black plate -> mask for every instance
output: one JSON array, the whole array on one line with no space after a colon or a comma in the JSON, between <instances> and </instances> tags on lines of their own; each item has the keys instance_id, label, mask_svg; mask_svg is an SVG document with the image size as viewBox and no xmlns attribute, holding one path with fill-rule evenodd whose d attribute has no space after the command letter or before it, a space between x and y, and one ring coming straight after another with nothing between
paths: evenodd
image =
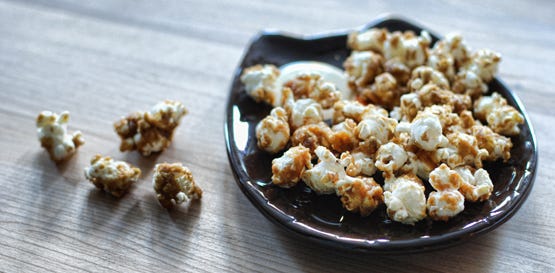
<instances>
[{"instance_id":1,"label":"black plate","mask_svg":"<svg viewBox=\"0 0 555 273\"><path fill-rule=\"evenodd\" d=\"M230 92L226 115L225 134L228 155L237 183L243 192L264 215L286 229L303 237L334 246L377 253L405 253L441 248L459 243L495 228L509 219L519 208L527 197L533 185L537 163L537 151L536 140L529 119L516 95L496 78L490 84L488 89L497 91L524 115L526 123L521 126L521 135L512 138L514 146L511 152L513 158L506 164L496 162L485 165L494 183L494 192L488 201L481 203L466 203L464 211L446 223L424 220L411 227L387 219L384 207L378 208L371 216L364 218L343 209L338 197L331 195L319 196L313 193L302 183L291 189L282 189L271 184L271 161L274 157L256 148L255 125L270 112L271 107L254 101L247 96L239 78L243 68L257 64L269 63L278 66L294 61L309 60L324 62L340 68L350 51L346 47L346 36L348 31L313 36L297 36L276 32L264 32L255 37L250 44L240 65L236 70ZM390 30L412 30L418 33L424 29L403 19L389 17L378 19L362 28L384 27ZM429 31L435 43L438 36Z\"/></svg>"}]
</instances>

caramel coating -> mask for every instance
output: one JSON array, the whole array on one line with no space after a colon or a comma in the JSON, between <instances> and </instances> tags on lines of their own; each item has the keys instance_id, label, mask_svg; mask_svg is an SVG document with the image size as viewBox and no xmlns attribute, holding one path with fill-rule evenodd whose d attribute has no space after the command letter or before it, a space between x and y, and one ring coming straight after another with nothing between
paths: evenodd
<instances>
[{"instance_id":1,"label":"caramel coating","mask_svg":"<svg viewBox=\"0 0 555 273\"><path fill-rule=\"evenodd\" d=\"M110 193L116 197L120 197L127 193L132 185L137 181L141 173L140 169L124 161L114 161L110 156L103 157L97 154L90 160L90 166L84 169L84 174L86 178L98 188Z\"/></svg>"},{"instance_id":2,"label":"caramel coating","mask_svg":"<svg viewBox=\"0 0 555 273\"><path fill-rule=\"evenodd\" d=\"M203 193L200 187L196 184L191 171L180 163L160 163L155 166L153 177L153 187L157 198L161 205L166 208L169 209L178 204L191 200L196 200L201 198Z\"/></svg>"},{"instance_id":3,"label":"caramel coating","mask_svg":"<svg viewBox=\"0 0 555 273\"><path fill-rule=\"evenodd\" d=\"M272 160L272 182L273 184L283 188L289 188L295 186L300 180L302 175L306 169L312 168L311 158L311 154L309 149L301 145L300 145L289 148L281 157Z\"/></svg>"},{"instance_id":4,"label":"caramel coating","mask_svg":"<svg viewBox=\"0 0 555 273\"><path fill-rule=\"evenodd\" d=\"M344 208L351 212L358 213L363 217L371 214L383 201L383 191L380 185L374 181L374 179L370 177L357 177L342 180L337 183L336 194L339 196Z\"/></svg>"}]
</instances>

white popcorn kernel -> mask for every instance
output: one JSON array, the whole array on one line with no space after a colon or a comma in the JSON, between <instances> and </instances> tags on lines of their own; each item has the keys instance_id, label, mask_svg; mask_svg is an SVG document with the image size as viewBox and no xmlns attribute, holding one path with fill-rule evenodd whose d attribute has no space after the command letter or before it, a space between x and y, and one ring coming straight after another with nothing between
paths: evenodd
<instances>
[{"instance_id":1,"label":"white popcorn kernel","mask_svg":"<svg viewBox=\"0 0 555 273\"><path fill-rule=\"evenodd\" d=\"M270 153L276 153L284 149L289 141L290 135L290 130L286 110L280 107L277 107L272 110L270 114L258 123L256 127L256 134L258 147Z\"/></svg>"},{"instance_id":2,"label":"white popcorn kernel","mask_svg":"<svg viewBox=\"0 0 555 273\"><path fill-rule=\"evenodd\" d=\"M507 101L498 93L494 92L491 96L484 96L474 102L474 113L477 118L487 121L488 125L495 132L507 136L519 135L520 131L519 125L524 123L524 117L513 107L507 104Z\"/></svg>"},{"instance_id":3,"label":"white popcorn kernel","mask_svg":"<svg viewBox=\"0 0 555 273\"><path fill-rule=\"evenodd\" d=\"M464 196L468 201L474 202L487 200L490 196L493 190L493 184L491 180L487 171L483 169L474 170L472 167L465 166L455 168L455 171L462 177L462 182L459 190Z\"/></svg>"},{"instance_id":4,"label":"white popcorn kernel","mask_svg":"<svg viewBox=\"0 0 555 273\"><path fill-rule=\"evenodd\" d=\"M375 174L376 170L373 158L363 152L357 151L353 151L352 153L347 151L341 154L340 159L341 164L346 167L346 172L348 176L355 177L361 175L371 176Z\"/></svg>"},{"instance_id":5,"label":"white popcorn kernel","mask_svg":"<svg viewBox=\"0 0 555 273\"><path fill-rule=\"evenodd\" d=\"M447 165L443 164L431 172L429 181L431 185L436 191L430 193L427 203L428 214L432 219L445 221L455 216L464 210L464 197L458 190L462 182L462 179L458 173L452 170Z\"/></svg>"},{"instance_id":6,"label":"white popcorn kernel","mask_svg":"<svg viewBox=\"0 0 555 273\"><path fill-rule=\"evenodd\" d=\"M51 159L57 163L59 163L67 159L73 155L78 147L84 144L81 132L77 131L72 134L67 134L67 124L69 120L69 112L65 111L58 115L49 111L43 111L37 117L36 122L38 138L41 143L41 146L47 150Z\"/></svg>"},{"instance_id":7,"label":"white popcorn kernel","mask_svg":"<svg viewBox=\"0 0 555 273\"><path fill-rule=\"evenodd\" d=\"M353 51L343 64L348 77L348 81L349 85L353 91L357 91L359 87L360 88L365 87L369 85L373 82L375 77L383 72L383 64L384 60L382 56L378 54L371 51Z\"/></svg>"},{"instance_id":8,"label":"white popcorn kernel","mask_svg":"<svg viewBox=\"0 0 555 273\"><path fill-rule=\"evenodd\" d=\"M196 184L191 171L180 163L160 163L155 166L153 177L153 187L158 200L162 206L168 209L173 207L175 204L179 204L191 200L201 199L202 195L202 189Z\"/></svg>"},{"instance_id":9,"label":"white popcorn kernel","mask_svg":"<svg viewBox=\"0 0 555 273\"><path fill-rule=\"evenodd\" d=\"M460 132L454 132L447 136L449 143L443 148L437 149L437 154L441 161L447 163L449 167L454 168L460 166L469 164L476 167L481 168L483 160L488 157L489 153L486 149L481 149L478 145L477 139L472 135Z\"/></svg>"},{"instance_id":10,"label":"white popcorn kernel","mask_svg":"<svg viewBox=\"0 0 555 273\"><path fill-rule=\"evenodd\" d=\"M246 93L257 102L266 102L266 103L277 107L281 101L281 88L276 85L276 81L280 73L279 69L273 65L267 64L265 65L257 65L246 68L241 75L240 79L245 86Z\"/></svg>"},{"instance_id":11,"label":"white popcorn kernel","mask_svg":"<svg viewBox=\"0 0 555 273\"><path fill-rule=\"evenodd\" d=\"M325 109L331 108L333 104L341 99L342 94L333 83L329 82L323 80L322 76L318 73L306 72L302 72L296 77L286 82L283 86L291 89L296 100L310 98L317 102Z\"/></svg>"},{"instance_id":12,"label":"white popcorn kernel","mask_svg":"<svg viewBox=\"0 0 555 273\"><path fill-rule=\"evenodd\" d=\"M434 151L437 147L445 145L447 141L446 137L442 133L442 128L440 120L437 116L423 112L420 113L413 121L411 124L410 129L411 140L419 147L423 149L429 151Z\"/></svg>"},{"instance_id":13,"label":"white popcorn kernel","mask_svg":"<svg viewBox=\"0 0 555 273\"><path fill-rule=\"evenodd\" d=\"M116 161L109 157L103 157L100 155L96 155L91 159L90 166L84 169L84 176L89 180L98 188L110 193L116 197L120 197L126 193L129 189L138 179L141 173L140 169L135 167L128 163L123 161Z\"/></svg>"},{"instance_id":14,"label":"white popcorn kernel","mask_svg":"<svg viewBox=\"0 0 555 273\"><path fill-rule=\"evenodd\" d=\"M426 198L424 192L424 187L419 179L413 176L409 177L393 178L389 183L387 191L384 186L384 201L387 207L387 213L392 220L405 224L412 225L426 217Z\"/></svg>"},{"instance_id":15,"label":"white popcorn kernel","mask_svg":"<svg viewBox=\"0 0 555 273\"><path fill-rule=\"evenodd\" d=\"M179 125L181 118L187 114L187 111L183 104L177 101L165 100L165 101L157 103L150 111L146 112L144 116L147 121L154 126L163 130L172 130Z\"/></svg>"},{"instance_id":16,"label":"white popcorn kernel","mask_svg":"<svg viewBox=\"0 0 555 273\"><path fill-rule=\"evenodd\" d=\"M305 170L312 168L311 157L310 150L302 145L292 147L288 150L280 157L272 160L272 183L283 188L289 188L294 186L297 184Z\"/></svg>"},{"instance_id":17,"label":"white popcorn kernel","mask_svg":"<svg viewBox=\"0 0 555 273\"><path fill-rule=\"evenodd\" d=\"M304 99L294 100L292 92L290 88L285 87L283 91L284 99L284 107L287 112L289 116L289 121L290 129L294 131L298 128L304 125L311 124L315 124L323 121L323 117L322 106L318 103L312 99Z\"/></svg>"},{"instance_id":18,"label":"white popcorn kernel","mask_svg":"<svg viewBox=\"0 0 555 273\"><path fill-rule=\"evenodd\" d=\"M394 135L395 129L397 125L397 121L391 118L379 115L375 115L364 118L358 125L355 130L355 134L360 140L376 142L378 146L387 143Z\"/></svg>"},{"instance_id":19,"label":"white popcorn kernel","mask_svg":"<svg viewBox=\"0 0 555 273\"><path fill-rule=\"evenodd\" d=\"M302 175L302 179L312 190L318 194L329 194L335 192L336 184L340 179L344 179L346 175L345 170L333 153L323 146L316 147L315 153L318 158L318 164L314 165L314 167L305 171Z\"/></svg>"},{"instance_id":20,"label":"white popcorn kernel","mask_svg":"<svg viewBox=\"0 0 555 273\"><path fill-rule=\"evenodd\" d=\"M431 41L430 35L425 31L421 32L420 36L416 36L413 32L408 31L404 33L395 32L390 35L384 44L384 55L387 60L397 58L410 68L413 68L426 63L427 59L427 51Z\"/></svg>"},{"instance_id":21,"label":"white popcorn kernel","mask_svg":"<svg viewBox=\"0 0 555 273\"><path fill-rule=\"evenodd\" d=\"M363 50L371 50L379 53L383 53L384 44L388 36L388 33L386 29L373 28L362 32L353 32L348 35L348 47L354 50L362 51Z\"/></svg>"},{"instance_id":22,"label":"white popcorn kernel","mask_svg":"<svg viewBox=\"0 0 555 273\"><path fill-rule=\"evenodd\" d=\"M449 82L442 73L430 67L426 66L419 66L412 71L411 79L409 80L408 85L410 91L416 91L420 89L425 85L430 84L434 84L440 88L449 89Z\"/></svg>"},{"instance_id":23,"label":"white popcorn kernel","mask_svg":"<svg viewBox=\"0 0 555 273\"><path fill-rule=\"evenodd\" d=\"M357 123L366 118L373 115L379 115L387 117L389 113L384 109L378 106L372 104L364 105L359 102L355 100L343 100L335 103L333 108L334 112L333 115L333 123L336 124L341 122L348 118L353 120Z\"/></svg>"},{"instance_id":24,"label":"white popcorn kernel","mask_svg":"<svg viewBox=\"0 0 555 273\"><path fill-rule=\"evenodd\" d=\"M498 65L501 60L501 56L499 53L492 51L488 49L481 49L472 54L470 62L464 67L461 69L464 70L470 71L472 72L482 79L483 82L487 83L491 81L496 73L498 69Z\"/></svg>"},{"instance_id":25,"label":"white popcorn kernel","mask_svg":"<svg viewBox=\"0 0 555 273\"><path fill-rule=\"evenodd\" d=\"M481 78L477 76L474 72L467 70L461 70L456 76L454 80L453 87L453 91L457 93L466 94L474 98L477 98L484 94L488 91L488 86L483 82Z\"/></svg>"},{"instance_id":26,"label":"white popcorn kernel","mask_svg":"<svg viewBox=\"0 0 555 273\"><path fill-rule=\"evenodd\" d=\"M405 163L408 159L407 153L402 146L399 145L392 142L383 145L378 149L376 157L376 168L386 173L392 173L400 169Z\"/></svg>"},{"instance_id":27,"label":"white popcorn kernel","mask_svg":"<svg viewBox=\"0 0 555 273\"><path fill-rule=\"evenodd\" d=\"M461 67L469 61L470 57L470 50L464 41L462 36L458 33L450 33L445 36L445 38L437 42L434 46L432 50L434 52L440 52L443 54L448 54L452 56L455 62L456 67Z\"/></svg>"}]
</instances>

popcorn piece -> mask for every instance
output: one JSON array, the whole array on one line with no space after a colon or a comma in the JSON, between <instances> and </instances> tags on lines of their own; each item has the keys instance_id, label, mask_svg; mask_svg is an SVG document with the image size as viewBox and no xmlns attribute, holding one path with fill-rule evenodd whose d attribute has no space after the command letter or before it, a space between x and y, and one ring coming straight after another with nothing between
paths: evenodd
<instances>
[{"instance_id":1,"label":"popcorn piece","mask_svg":"<svg viewBox=\"0 0 555 273\"><path fill-rule=\"evenodd\" d=\"M471 127L471 134L476 138L478 145L479 149L486 149L488 152L488 156L484 158L485 160L494 161L498 159L503 159L504 162L507 162L511 158L510 151L513 145L511 139L507 137L503 136L492 131L492 129L486 126L477 124Z\"/></svg>"},{"instance_id":2,"label":"popcorn piece","mask_svg":"<svg viewBox=\"0 0 555 273\"><path fill-rule=\"evenodd\" d=\"M394 58L389 60L384 63L384 70L395 78L398 84L402 86L405 86L411 76L411 70L402 62L397 58Z\"/></svg>"},{"instance_id":3,"label":"popcorn piece","mask_svg":"<svg viewBox=\"0 0 555 273\"><path fill-rule=\"evenodd\" d=\"M484 96L474 102L474 113L476 117L482 120L486 120L489 126L494 132L507 136L511 136L518 135L520 132L518 125L524 123L524 118L515 108L507 104L507 101L498 93L494 92L491 96Z\"/></svg>"},{"instance_id":4,"label":"popcorn piece","mask_svg":"<svg viewBox=\"0 0 555 273\"><path fill-rule=\"evenodd\" d=\"M396 31L391 34L385 42L383 52L386 60L397 58L410 68L413 68L425 64L427 60L427 51L431 41L431 37L426 31L422 31L418 37L411 31L407 31L403 33Z\"/></svg>"},{"instance_id":5,"label":"popcorn piece","mask_svg":"<svg viewBox=\"0 0 555 273\"><path fill-rule=\"evenodd\" d=\"M430 192L427 202L428 215L433 219L446 221L455 216L464 210L464 197L458 190L462 182L462 178L457 172L450 169L444 164L441 165L430 173L430 178L429 180L431 185L436 191Z\"/></svg>"},{"instance_id":6,"label":"popcorn piece","mask_svg":"<svg viewBox=\"0 0 555 273\"><path fill-rule=\"evenodd\" d=\"M202 190L195 182L191 171L180 163L160 163L155 166L153 177L153 187L158 200L162 206L168 209L173 207L175 204L179 204L191 200L201 199L202 195Z\"/></svg>"},{"instance_id":7,"label":"popcorn piece","mask_svg":"<svg viewBox=\"0 0 555 273\"><path fill-rule=\"evenodd\" d=\"M474 170L476 169L468 166L456 167L455 170L461 177L461 184L459 190L464 196L468 201L474 202L479 201L483 201L487 200L490 196L493 190L493 184L491 180L487 171L483 169Z\"/></svg>"},{"instance_id":8,"label":"popcorn piece","mask_svg":"<svg viewBox=\"0 0 555 273\"><path fill-rule=\"evenodd\" d=\"M488 49L482 49L472 54L471 59L461 70L464 70L472 72L479 77L480 77L483 82L488 83L492 80L498 69L498 65L501 60L501 56L499 53L492 51Z\"/></svg>"},{"instance_id":9,"label":"popcorn piece","mask_svg":"<svg viewBox=\"0 0 555 273\"><path fill-rule=\"evenodd\" d=\"M305 170L312 168L311 157L310 150L300 145L298 146L292 147L288 150L279 158L272 160L272 183L283 188L289 188L294 186L297 184Z\"/></svg>"},{"instance_id":10,"label":"popcorn piece","mask_svg":"<svg viewBox=\"0 0 555 273\"><path fill-rule=\"evenodd\" d=\"M429 151L434 151L438 146L443 146L447 143L447 139L442 133L442 126L439 118L435 115L431 114L427 111L423 111L418 114L410 125L410 133L412 142L416 144L420 148Z\"/></svg>"},{"instance_id":11,"label":"popcorn piece","mask_svg":"<svg viewBox=\"0 0 555 273\"><path fill-rule=\"evenodd\" d=\"M135 167L130 164L123 161L115 161L110 157L103 157L100 155L95 155L90 162L91 166L84 168L84 176L89 180L98 188L110 193L116 197L120 197L127 193L129 189L138 179L141 173L140 169Z\"/></svg>"},{"instance_id":12,"label":"popcorn piece","mask_svg":"<svg viewBox=\"0 0 555 273\"><path fill-rule=\"evenodd\" d=\"M450 106L455 112L459 113L467 109L471 108L472 104L471 99L469 96L462 94L455 94L448 90L439 88L436 84L427 84L414 93L409 93L402 96L401 95L399 112L401 120L406 121L412 121L418 112L428 106L434 107L432 106L444 105L441 107Z\"/></svg>"},{"instance_id":13,"label":"popcorn piece","mask_svg":"<svg viewBox=\"0 0 555 273\"><path fill-rule=\"evenodd\" d=\"M374 115L381 115L387 117L389 113L384 109L378 106L372 104L364 105L357 101L352 101L342 100L335 103L334 108L333 119L333 123L336 124L341 122L348 118L353 120L357 123L369 116Z\"/></svg>"},{"instance_id":14,"label":"popcorn piece","mask_svg":"<svg viewBox=\"0 0 555 273\"><path fill-rule=\"evenodd\" d=\"M461 70L456 76L454 80L452 90L457 93L465 94L473 98L477 98L485 94L488 90L488 86L483 82L481 78L477 76L474 72L467 70Z\"/></svg>"},{"instance_id":15,"label":"popcorn piece","mask_svg":"<svg viewBox=\"0 0 555 273\"><path fill-rule=\"evenodd\" d=\"M340 159L341 165L346 166L346 173L348 176L355 177L361 175L371 176L375 174L376 169L373 158L365 153L361 151L355 151L351 152L347 151L342 153Z\"/></svg>"},{"instance_id":16,"label":"popcorn piece","mask_svg":"<svg viewBox=\"0 0 555 273\"><path fill-rule=\"evenodd\" d=\"M309 149L313 153L315 149L319 146L323 146L329 148L331 147L330 140L332 133L333 133L330 127L324 122L321 122L316 124L310 124L302 126L295 130L295 131L291 137L292 146L296 146L301 145Z\"/></svg>"},{"instance_id":17,"label":"popcorn piece","mask_svg":"<svg viewBox=\"0 0 555 273\"><path fill-rule=\"evenodd\" d=\"M315 124L323 121L322 106L318 103L312 99L304 99L294 100L292 92L290 88L284 87L283 91L284 99L284 107L287 112L289 116L289 122L291 130L295 130L300 127L304 125L311 124Z\"/></svg>"},{"instance_id":18,"label":"popcorn piece","mask_svg":"<svg viewBox=\"0 0 555 273\"><path fill-rule=\"evenodd\" d=\"M387 213L392 220L406 224L413 225L426 217L426 198L424 192L424 186L422 186L422 182L415 176L403 176L398 178L391 178L386 188L384 184L384 201L387 207Z\"/></svg>"},{"instance_id":19,"label":"popcorn piece","mask_svg":"<svg viewBox=\"0 0 555 273\"><path fill-rule=\"evenodd\" d=\"M452 168L469 164L476 167L481 168L483 159L487 158L489 154L487 150L479 148L477 139L474 136L460 132L456 132L446 135L450 143L444 148L440 148L437 150L438 156L442 161L447 163Z\"/></svg>"},{"instance_id":20,"label":"popcorn piece","mask_svg":"<svg viewBox=\"0 0 555 273\"><path fill-rule=\"evenodd\" d=\"M257 144L259 148L270 153L276 153L284 149L289 142L290 132L287 113L284 108L279 107L273 108L270 114L258 123L256 127Z\"/></svg>"},{"instance_id":21,"label":"popcorn piece","mask_svg":"<svg viewBox=\"0 0 555 273\"><path fill-rule=\"evenodd\" d=\"M121 137L120 151L138 150L144 156L148 156L154 152L161 152L168 147L171 142L175 128L179 125L180 119L187 114L187 110L180 102L167 100L154 106L150 111L145 113L141 112L134 113L118 121L114 125L115 132Z\"/></svg>"},{"instance_id":22,"label":"popcorn piece","mask_svg":"<svg viewBox=\"0 0 555 273\"><path fill-rule=\"evenodd\" d=\"M310 98L319 103L325 109L331 108L334 104L341 99L341 93L334 84L323 80L320 74L314 73L304 73L299 75L295 78L285 83L284 86L289 87L292 91L295 99Z\"/></svg>"},{"instance_id":23,"label":"popcorn piece","mask_svg":"<svg viewBox=\"0 0 555 273\"><path fill-rule=\"evenodd\" d=\"M361 90L361 95L366 98L371 102L375 104L380 105L388 109L391 109L395 106L399 105L399 99L402 94L405 93L406 88L402 88L398 86L395 78L390 74L386 72L379 75L375 78L375 82L369 88L365 88Z\"/></svg>"},{"instance_id":24,"label":"popcorn piece","mask_svg":"<svg viewBox=\"0 0 555 273\"><path fill-rule=\"evenodd\" d=\"M265 65L257 65L245 68L240 78L241 81L245 86L246 93L257 102L264 102L277 107L281 101L281 92L280 88L276 86L276 81L280 73L279 69L273 65L267 64Z\"/></svg>"},{"instance_id":25,"label":"popcorn piece","mask_svg":"<svg viewBox=\"0 0 555 273\"><path fill-rule=\"evenodd\" d=\"M470 57L470 50L464 41L462 36L458 33L450 33L445 36L445 38L437 42L432 49L433 55L450 55L453 59L456 67L459 68L465 65L469 61Z\"/></svg>"},{"instance_id":26,"label":"popcorn piece","mask_svg":"<svg viewBox=\"0 0 555 273\"><path fill-rule=\"evenodd\" d=\"M363 141L369 143L367 144L374 148L369 150L370 153L374 153L380 146L388 142L394 135L397 122L395 119L390 118L379 115L373 115L364 119L356 126L355 131L355 136L359 139Z\"/></svg>"},{"instance_id":27,"label":"popcorn piece","mask_svg":"<svg viewBox=\"0 0 555 273\"><path fill-rule=\"evenodd\" d=\"M377 206L383 202L383 191L379 184L376 183L373 178L361 177L354 178L349 177L338 181L336 187L336 193L340 198L343 205L348 211L355 212L359 212L361 216L368 216L375 210Z\"/></svg>"},{"instance_id":28,"label":"popcorn piece","mask_svg":"<svg viewBox=\"0 0 555 273\"><path fill-rule=\"evenodd\" d=\"M347 43L349 48L356 51L371 50L379 53L383 53L384 44L388 37L388 33L386 29L373 28L362 32L354 32L349 34Z\"/></svg>"},{"instance_id":29,"label":"popcorn piece","mask_svg":"<svg viewBox=\"0 0 555 273\"><path fill-rule=\"evenodd\" d=\"M343 64L345 70L348 77L348 81L350 88L354 91L367 86L373 82L375 77L383 72L383 64L384 60L382 56L378 54L371 51L353 51Z\"/></svg>"},{"instance_id":30,"label":"popcorn piece","mask_svg":"<svg viewBox=\"0 0 555 273\"><path fill-rule=\"evenodd\" d=\"M302 179L312 190L318 194L327 194L334 193L336 188L336 183L341 179L345 179L346 175L345 170L333 153L323 146L320 146L316 148L315 152L319 160L317 164L312 168L305 171L302 175Z\"/></svg>"},{"instance_id":31,"label":"popcorn piece","mask_svg":"<svg viewBox=\"0 0 555 273\"><path fill-rule=\"evenodd\" d=\"M451 53L447 51L440 48L435 48L429 51L428 60L427 65L431 68L442 73L448 80L452 81L455 76L455 61Z\"/></svg>"},{"instance_id":32,"label":"popcorn piece","mask_svg":"<svg viewBox=\"0 0 555 273\"><path fill-rule=\"evenodd\" d=\"M411 79L409 80L408 85L410 91L416 91L420 89L425 85L430 84L434 84L438 87L444 89L449 89L449 82L442 73L430 67L424 66L419 66L412 71Z\"/></svg>"},{"instance_id":33,"label":"popcorn piece","mask_svg":"<svg viewBox=\"0 0 555 273\"><path fill-rule=\"evenodd\" d=\"M408 159L408 155L403 147L393 142L388 143L383 145L378 149L376 157L376 168L388 174L392 174L403 166Z\"/></svg>"},{"instance_id":34,"label":"popcorn piece","mask_svg":"<svg viewBox=\"0 0 555 273\"><path fill-rule=\"evenodd\" d=\"M44 147L48 152L51 159L57 163L59 163L67 159L73 155L78 147L84 144L81 132L77 131L71 135L67 133L67 124L69 120L69 112L65 111L58 115L49 111L43 111L37 117L36 122L38 137L42 147Z\"/></svg>"},{"instance_id":35,"label":"popcorn piece","mask_svg":"<svg viewBox=\"0 0 555 273\"><path fill-rule=\"evenodd\" d=\"M359 142L355 134L357 124L351 119L347 119L340 123L333 126L332 129L332 133L329 139L331 147L336 151L341 153L347 151L355 149L358 146Z\"/></svg>"}]
</instances>

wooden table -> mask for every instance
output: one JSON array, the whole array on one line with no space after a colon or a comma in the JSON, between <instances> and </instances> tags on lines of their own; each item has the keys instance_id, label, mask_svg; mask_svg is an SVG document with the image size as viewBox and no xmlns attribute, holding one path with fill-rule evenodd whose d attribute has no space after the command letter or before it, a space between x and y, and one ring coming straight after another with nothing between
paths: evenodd
<instances>
[{"instance_id":1,"label":"wooden table","mask_svg":"<svg viewBox=\"0 0 555 273\"><path fill-rule=\"evenodd\" d=\"M0 133L0 271L17 272L57 271L76 272L126 271L131 272L162 271L189 271L193 272L250 271L366 272L370 271L419 272L444 271L555 272L555 182L554 146L555 102L555 22L553 1L445 1L436 3L393 1L365 4L353 1L316 1L309 3L288 0L269 3L265 1L96 1L36 0L0 1L0 117L3 122ZM384 12L392 12L409 17L440 33L459 30L473 48L490 47L504 54L500 75L524 102L536 131L540 150L540 163L534 188L526 203L512 219L494 231L462 245L439 251L404 256L380 256L338 251L294 238L262 216L236 186L226 155L223 130L224 106L233 72L250 37L262 28L275 28L297 33L315 33L360 26ZM157 157L144 158L135 153L121 153L111 124L120 117L135 110L143 110L166 98L181 100L190 111L176 133L175 140L167 151ZM180 161L191 168L205 194L201 202L169 212L159 206L154 196L150 180L154 163ZM71 111L70 130L81 130L87 142L69 162L56 167L36 140L35 116L42 110ZM98 191L83 177L83 169L96 152L132 162L142 168L144 175L135 188L120 201Z\"/></svg>"}]
</instances>

